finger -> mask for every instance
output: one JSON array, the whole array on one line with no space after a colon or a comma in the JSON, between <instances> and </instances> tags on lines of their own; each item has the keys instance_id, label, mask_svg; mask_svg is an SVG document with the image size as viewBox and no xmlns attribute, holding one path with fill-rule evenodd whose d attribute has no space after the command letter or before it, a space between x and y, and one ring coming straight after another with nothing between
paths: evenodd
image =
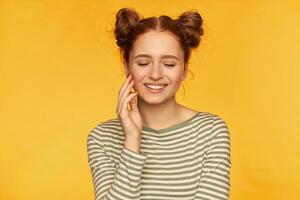
<instances>
[{"instance_id":1,"label":"finger","mask_svg":"<svg viewBox=\"0 0 300 200\"><path fill-rule=\"evenodd\" d=\"M127 100L128 110L133 111L132 103L134 102L137 95L137 92L132 92L134 93L131 93L129 98Z\"/></svg>"},{"instance_id":2,"label":"finger","mask_svg":"<svg viewBox=\"0 0 300 200\"><path fill-rule=\"evenodd\" d=\"M129 102L132 98L133 97L138 93L132 93L130 94L125 98L123 103L121 112L125 112L124 113L128 111L128 104Z\"/></svg>"},{"instance_id":3,"label":"finger","mask_svg":"<svg viewBox=\"0 0 300 200\"><path fill-rule=\"evenodd\" d=\"M130 107L132 111L139 112L137 105L137 92L133 92L135 93L134 97L130 100Z\"/></svg>"},{"instance_id":4,"label":"finger","mask_svg":"<svg viewBox=\"0 0 300 200\"><path fill-rule=\"evenodd\" d=\"M131 81L124 86L126 86L125 90L124 87L122 93L119 94L118 100L119 110L121 109L123 104L123 100L125 99L128 94L126 92L126 88L131 87L132 83L132 80L129 80Z\"/></svg>"},{"instance_id":5,"label":"finger","mask_svg":"<svg viewBox=\"0 0 300 200\"><path fill-rule=\"evenodd\" d=\"M125 81L124 82L122 86L119 91L119 96L122 96L124 91L125 90L132 79L132 77L130 73L129 75Z\"/></svg>"},{"instance_id":6,"label":"finger","mask_svg":"<svg viewBox=\"0 0 300 200\"><path fill-rule=\"evenodd\" d=\"M120 103L121 99L124 89L130 81L131 79L131 75L129 75L122 85L118 92L117 107L117 113L119 113L120 107Z\"/></svg>"},{"instance_id":7,"label":"finger","mask_svg":"<svg viewBox=\"0 0 300 200\"><path fill-rule=\"evenodd\" d=\"M120 102L121 106L122 106L124 102L123 102L126 97L129 96L127 95L133 93L131 92L130 91L133 86L134 82L134 80L132 80L128 85L127 87L120 98Z\"/></svg>"},{"instance_id":8,"label":"finger","mask_svg":"<svg viewBox=\"0 0 300 200\"><path fill-rule=\"evenodd\" d=\"M133 88L134 82L133 78L127 85L125 89L124 89L122 94L120 95L120 99L121 101L130 93L132 88Z\"/></svg>"}]
</instances>

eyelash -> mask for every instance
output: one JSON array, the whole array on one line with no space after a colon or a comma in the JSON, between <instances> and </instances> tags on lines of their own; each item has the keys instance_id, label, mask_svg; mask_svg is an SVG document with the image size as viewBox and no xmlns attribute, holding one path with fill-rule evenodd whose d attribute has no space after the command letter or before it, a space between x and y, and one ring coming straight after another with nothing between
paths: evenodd
<instances>
[{"instance_id":1,"label":"eyelash","mask_svg":"<svg viewBox=\"0 0 300 200\"><path fill-rule=\"evenodd\" d=\"M148 64L138 63L139 66L144 66ZM173 64L169 65L167 64L164 65L171 67L176 66Z\"/></svg>"}]
</instances>

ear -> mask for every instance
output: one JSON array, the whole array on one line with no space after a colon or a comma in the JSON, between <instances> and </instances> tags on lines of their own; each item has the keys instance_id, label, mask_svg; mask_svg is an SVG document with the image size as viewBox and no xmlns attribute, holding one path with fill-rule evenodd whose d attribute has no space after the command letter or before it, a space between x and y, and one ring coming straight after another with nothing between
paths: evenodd
<instances>
[{"instance_id":1,"label":"ear","mask_svg":"<svg viewBox=\"0 0 300 200\"><path fill-rule=\"evenodd\" d=\"M123 61L124 68L126 77L128 77L129 73L129 68L126 62L127 61Z\"/></svg>"},{"instance_id":2,"label":"ear","mask_svg":"<svg viewBox=\"0 0 300 200\"><path fill-rule=\"evenodd\" d=\"M185 80L186 77L188 72L188 64L185 64L184 67L183 71L184 69L182 77L182 81Z\"/></svg>"}]
</instances>

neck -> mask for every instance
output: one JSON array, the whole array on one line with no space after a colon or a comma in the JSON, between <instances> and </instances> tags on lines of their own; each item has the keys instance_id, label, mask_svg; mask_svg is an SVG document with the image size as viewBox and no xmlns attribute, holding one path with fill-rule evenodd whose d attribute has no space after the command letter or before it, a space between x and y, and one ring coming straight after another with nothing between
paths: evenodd
<instances>
[{"instance_id":1,"label":"neck","mask_svg":"<svg viewBox=\"0 0 300 200\"><path fill-rule=\"evenodd\" d=\"M169 126L169 124L172 124L180 119L180 111L181 105L177 103L176 104L175 98L174 98L159 104L149 104L141 99L138 99L138 108L141 115L142 119L143 126L150 127L156 129L160 129Z\"/></svg>"}]
</instances>

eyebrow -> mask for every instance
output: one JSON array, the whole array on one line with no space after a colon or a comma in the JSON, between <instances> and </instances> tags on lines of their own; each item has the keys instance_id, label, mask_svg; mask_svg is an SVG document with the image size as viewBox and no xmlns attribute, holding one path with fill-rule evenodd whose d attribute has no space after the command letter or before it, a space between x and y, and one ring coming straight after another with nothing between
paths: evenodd
<instances>
[{"instance_id":1,"label":"eyebrow","mask_svg":"<svg viewBox=\"0 0 300 200\"><path fill-rule=\"evenodd\" d=\"M163 55L159 57L162 58L174 58L179 61L179 60L176 56L172 55ZM134 56L133 60L134 59L138 57L146 57L151 58L151 56L147 54L139 54L135 56Z\"/></svg>"}]
</instances>

